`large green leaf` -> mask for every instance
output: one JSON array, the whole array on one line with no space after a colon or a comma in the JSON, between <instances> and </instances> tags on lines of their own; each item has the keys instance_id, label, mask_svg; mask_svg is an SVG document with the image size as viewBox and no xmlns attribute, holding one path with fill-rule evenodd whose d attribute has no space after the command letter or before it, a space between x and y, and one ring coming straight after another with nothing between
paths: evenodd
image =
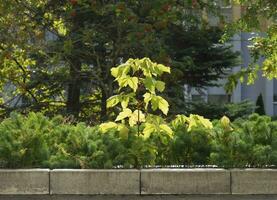
<instances>
[{"instance_id":1,"label":"large green leaf","mask_svg":"<svg viewBox=\"0 0 277 200\"><path fill-rule=\"evenodd\" d=\"M119 103L120 101L120 96L119 95L115 95L111 97L107 100L107 108L113 107Z\"/></svg>"},{"instance_id":2,"label":"large green leaf","mask_svg":"<svg viewBox=\"0 0 277 200\"><path fill-rule=\"evenodd\" d=\"M125 95L126 96L123 96L120 102L123 109L127 108L129 103L130 97Z\"/></svg>"},{"instance_id":3,"label":"large green leaf","mask_svg":"<svg viewBox=\"0 0 277 200\"><path fill-rule=\"evenodd\" d=\"M154 124L149 123L145 123L145 126L143 132L143 137L146 139L150 137L152 133L156 131L156 128Z\"/></svg>"},{"instance_id":4,"label":"large green leaf","mask_svg":"<svg viewBox=\"0 0 277 200\"><path fill-rule=\"evenodd\" d=\"M202 126L208 129L212 129L213 127L212 122L211 124L210 120L198 115L191 114L188 119L188 123L189 123L188 127L188 131L190 131L193 127Z\"/></svg>"},{"instance_id":5,"label":"large green leaf","mask_svg":"<svg viewBox=\"0 0 277 200\"><path fill-rule=\"evenodd\" d=\"M111 68L111 73L113 77L117 78L118 77L119 69L117 68Z\"/></svg>"},{"instance_id":6,"label":"large green leaf","mask_svg":"<svg viewBox=\"0 0 277 200\"><path fill-rule=\"evenodd\" d=\"M129 130L124 124L120 124L118 127L119 135L122 139L127 139L128 137Z\"/></svg>"},{"instance_id":7,"label":"large green leaf","mask_svg":"<svg viewBox=\"0 0 277 200\"><path fill-rule=\"evenodd\" d=\"M159 92L163 92L165 88L165 83L162 81L156 81L155 87L156 87Z\"/></svg>"},{"instance_id":8,"label":"large green leaf","mask_svg":"<svg viewBox=\"0 0 277 200\"><path fill-rule=\"evenodd\" d=\"M137 77L133 77L129 78L127 82L128 82L128 86L129 85L131 89L133 89L134 92L136 92L138 87L138 83L139 81Z\"/></svg>"},{"instance_id":9,"label":"large green leaf","mask_svg":"<svg viewBox=\"0 0 277 200\"><path fill-rule=\"evenodd\" d=\"M169 105L167 101L161 97L159 96L157 97L158 101L158 105L159 109L163 112L164 115L167 115L169 109Z\"/></svg>"},{"instance_id":10,"label":"large green leaf","mask_svg":"<svg viewBox=\"0 0 277 200\"><path fill-rule=\"evenodd\" d=\"M132 114L132 110L131 110L128 108L125 109L124 108L122 112L120 112L115 121L120 121L126 118L131 116Z\"/></svg>"},{"instance_id":11,"label":"large green leaf","mask_svg":"<svg viewBox=\"0 0 277 200\"><path fill-rule=\"evenodd\" d=\"M149 93L146 93L142 96L144 97L145 109L147 110L149 102L151 101L152 97L153 96Z\"/></svg>"},{"instance_id":12,"label":"large green leaf","mask_svg":"<svg viewBox=\"0 0 277 200\"><path fill-rule=\"evenodd\" d=\"M145 117L144 113L140 110L135 110L132 114L129 119L129 122L130 126L133 126L137 124L137 122L145 122Z\"/></svg>"},{"instance_id":13,"label":"large green leaf","mask_svg":"<svg viewBox=\"0 0 277 200\"><path fill-rule=\"evenodd\" d=\"M173 137L173 132L171 128L167 125L166 124L163 124L159 125L159 128L167 134L168 136Z\"/></svg>"},{"instance_id":14,"label":"large green leaf","mask_svg":"<svg viewBox=\"0 0 277 200\"><path fill-rule=\"evenodd\" d=\"M116 123L112 122L106 122L108 123L103 123L99 126L99 130L103 133L105 133L111 129L113 129L117 128L118 125Z\"/></svg>"},{"instance_id":15,"label":"large green leaf","mask_svg":"<svg viewBox=\"0 0 277 200\"><path fill-rule=\"evenodd\" d=\"M153 111L156 111L157 110L159 106L159 102L157 96L155 96L153 95L151 99L151 107Z\"/></svg>"},{"instance_id":16,"label":"large green leaf","mask_svg":"<svg viewBox=\"0 0 277 200\"><path fill-rule=\"evenodd\" d=\"M147 77L143 80L145 81L143 82L145 87L150 93L155 94L155 79L151 77Z\"/></svg>"},{"instance_id":17,"label":"large green leaf","mask_svg":"<svg viewBox=\"0 0 277 200\"><path fill-rule=\"evenodd\" d=\"M170 73L170 67L165 66L161 64L159 64L158 63L157 68L159 72L159 75L163 74L164 72L169 73Z\"/></svg>"}]
</instances>

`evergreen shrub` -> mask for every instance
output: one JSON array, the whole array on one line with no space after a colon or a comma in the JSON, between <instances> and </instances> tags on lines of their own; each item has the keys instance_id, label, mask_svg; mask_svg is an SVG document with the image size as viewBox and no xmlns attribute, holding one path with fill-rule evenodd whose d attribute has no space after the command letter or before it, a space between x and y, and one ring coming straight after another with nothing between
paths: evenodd
<instances>
[{"instance_id":1,"label":"evergreen shrub","mask_svg":"<svg viewBox=\"0 0 277 200\"><path fill-rule=\"evenodd\" d=\"M253 114L246 119L240 118L231 123L227 117L213 121L213 128L211 129L199 124L195 126L191 127L181 121L176 119L166 124L173 129L173 137L166 137L161 140L157 134L152 134L148 139L136 136L136 127L130 127L130 132L124 137L120 136L121 134L118 129L111 129L105 133L101 132L99 126L90 127L82 123L76 124L72 124L66 123L64 119L58 116L51 119L44 116L40 113L31 113L26 116L12 112L11 116L0 123L0 168L39 168L43 167L56 168L133 168L163 166L178 166L185 167L214 165L215 166L228 168L235 167L276 167L277 163L277 121L271 121L270 117Z\"/></svg>"}]
</instances>

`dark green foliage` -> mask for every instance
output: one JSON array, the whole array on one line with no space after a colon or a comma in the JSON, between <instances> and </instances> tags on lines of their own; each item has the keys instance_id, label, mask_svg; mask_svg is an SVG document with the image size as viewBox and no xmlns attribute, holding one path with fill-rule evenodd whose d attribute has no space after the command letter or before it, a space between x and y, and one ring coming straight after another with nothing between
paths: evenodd
<instances>
[{"instance_id":1,"label":"dark green foliage","mask_svg":"<svg viewBox=\"0 0 277 200\"><path fill-rule=\"evenodd\" d=\"M93 127L89 127L82 123L76 125L72 125L64 122L61 117L57 117L50 120L39 113L31 113L26 117L19 114L13 113L10 118L6 119L0 125L0 167L14 168L37 167L64 168L111 168L114 166L122 166L126 168L143 166L153 164L156 156L155 146L149 141L144 141L143 138L138 138L131 134L126 140L120 138L117 131L111 131L106 134L100 133L97 126Z\"/></svg>"},{"instance_id":2,"label":"dark green foliage","mask_svg":"<svg viewBox=\"0 0 277 200\"><path fill-rule=\"evenodd\" d=\"M257 108L255 109L255 113L258 113L260 115L265 115L264 103L263 99L262 94L260 94L257 99L256 104Z\"/></svg>"},{"instance_id":3,"label":"dark green foliage","mask_svg":"<svg viewBox=\"0 0 277 200\"><path fill-rule=\"evenodd\" d=\"M232 46L220 43L220 41L223 31L216 27L205 28L196 26L194 24L189 27L186 25L172 25L169 35L167 39L168 48L170 48L169 53L173 61L172 66L172 73L176 76L172 79L177 83L181 85L187 84L194 87L214 86L219 84L215 82L229 73L227 69L231 69L236 63L236 59L239 53L235 53L231 50Z\"/></svg>"},{"instance_id":4,"label":"dark green foliage","mask_svg":"<svg viewBox=\"0 0 277 200\"><path fill-rule=\"evenodd\" d=\"M189 114L190 113L194 113L206 117L204 118L213 119L218 119L222 117L222 116L226 116L232 120L234 120L241 117L246 117L254 112L255 106L252 102L248 101L243 101L239 103L235 103L221 104L222 105L202 102L193 102L189 103L188 107L186 112Z\"/></svg>"},{"instance_id":5,"label":"dark green foliage","mask_svg":"<svg viewBox=\"0 0 277 200\"><path fill-rule=\"evenodd\" d=\"M195 165L203 165L207 164L209 155L210 155L211 149L211 140L210 136L209 131L204 129L205 128L196 128L189 132L187 130L185 127L180 127L177 129L173 131L175 131L175 135L172 142L170 160L170 164L174 164L178 163L180 165L190 166Z\"/></svg>"},{"instance_id":6,"label":"dark green foliage","mask_svg":"<svg viewBox=\"0 0 277 200\"><path fill-rule=\"evenodd\" d=\"M211 16L217 15L219 10L215 0L199 0L195 2L188 0L183 1L169 0L92 0L81 0L74 3L70 1L44 1L40 0L20 1L0 0L0 63L2 67L0 83L0 89L8 94L0 95L0 116L7 117L11 111L26 113L31 111L43 113L49 117L58 114L75 116L75 120L84 121L95 124L111 119L113 114L112 110L106 109L106 100L115 93L116 87L110 75L110 69L130 58L150 57L153 61L171 66L175 70L173 79L168 81L169 89L168 94L174 104L172 111L180 111L183 107L183 88L184 83L194 86L210 84L214 81L223 76L226 69L234 65L233 60L235 54L231 51L229 46L224 45L219 42L222 32L215 28L208 27L205 19L201 16L202 10L207 10ZM7 92L7 85L11 86Z\"/></svg>"},{"instance_id":7,"label":"dark green foliage","mask_svg":"<svg viewBox=\"0 0 277 200\"><path fill-rule=\"evenodd\" d=\"M166 41L169 49L169 54L172 60L171 68L172 68L171 76L167 79L167 87L166 91L171 108L171 114L178 114L186 112L185 108L187 103L184 98L184 85L188 85L190 87L201 88L211 86L218 86L218 80L227 75L229 70L234 66L236 66L236 59L238 55L237 53L232 51L232 46L220 43L220 39L223 33L220 29L215 27L207 28L201 28L193 24L188 27L187 23L182 25L172 25L171 30L169 33Z\"/></svg>"},{"instance_id":8,"label":"dark green foliage","mask_svg":"<svg viewBox=\"0 0 277 200\"><path fill-rule=\"evenodd\" d=\"M277 121L277 115L271 117L272 121Z\"/></svg>"},{"instance_id":9,"label":"dark green foliage","mask_svg":"<svg viewBox=\"0 0 277 200\"><path fill-rule=\"evenodd\" d=\"M47 142L47 137L51 134L54 127L58 125L54 120L50 121L45 117L41 114L30 113L28 117L25 118L20 115L13 113L10 118L6 119L1 123L0 128L0 165L11 168L34 167L42 167L44 163L49 157L49 150Z\"/></svg>"},{"instance_id":10,"label":"dark green foliage","mask_svg":"<svg viewBox=\"0 0 277 200\"><path fill-rule=\"evenodd\" d=\"M214 165L227 168L232 167L276 167L277 163L277 121L271 121L270 117L253 114L246 118L240 118L231 123L226 119L216 120L213 122L214 126L211 130L200 126L196 126L189 130L185 124L180 123L177 127L171 124L172 129L174 133L172 137L162 137L158 134L154 134L148 138L140 137L136 136L136 127L130 127L128 137L121 137L117 129L112 129L106 133L100 132L98 126L91 127L81 123L74 125L65 122L64 118L58 117L50 119L45 117L39 113L31 113L25 117L19 114L13 113L10 118L5 119L0 125L0 168L19 168L38 167L61 168L113 168L117 167L130 168L136 168L159 165L159 166L176 165L182 166L207 165Z\"/></svg>"},{"instance_id":11,"label":"dark green foliage","mask_svg":"<svg viewBox=\"0 0 277 200\"><path fill-rule=\"evenodd\" d=\"M260 116L257 114L253 114L247 119L239 119L234 121L232 130L228 130L224 129L219 121L214 122L215 126L213 134L212 144L213 148L210 156L211 164L213 164L224 167L261 167L275 165L276 167L277 161L277 125L276 121L271 121L270 117L266 116Z\"/></svg>"}]
</instances>

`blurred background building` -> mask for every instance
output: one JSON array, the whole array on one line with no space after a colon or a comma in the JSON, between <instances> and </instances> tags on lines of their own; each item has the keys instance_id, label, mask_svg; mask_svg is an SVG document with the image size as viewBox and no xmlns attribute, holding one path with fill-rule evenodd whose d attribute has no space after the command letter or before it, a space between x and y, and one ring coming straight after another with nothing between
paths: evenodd
<instances>
[{"instance_id":1,"label":"blurred background building","mask_svg":"<svg viewBox=\"0 0 277 200\"><path fill-rule=\"evenodd\" d=\"M255 83L251 85L247 85L246 83L239 83L235 89L232 94L227 94L225 91L223 86L226 81L227 80L220 80L219 82L222 86L220 87L209 87L204 90L198 91L193 89L191 93L191 98L193 101L200 100L210 103L217 104L222 104L231 102L236 103L240 102L244 100L249 100L255 103L259 95L262 95L264 104L264 108L267 115L273 116L277 115L277 79L269 80L264 77L262 77L260 73ZM251 45L250 39L258 33L252 33L240 32L233 37L231 41L234 51L240 52L239 65L233 68L230 72L231 73L239 71L242 67L246 66L251 62L251 58L248 46ZM232 5L231 1L225 1L219 1L221 7L222 13L225 17L227 21L237 20L241 15L244 9L239 5ZM207 16L210 25L214 26L220 24L219 19L209 16ZM266 28L269 22L263 19L262 28ZM262 63L262 59L260 59L258 64Z\"/></svg>"}]
</instances>

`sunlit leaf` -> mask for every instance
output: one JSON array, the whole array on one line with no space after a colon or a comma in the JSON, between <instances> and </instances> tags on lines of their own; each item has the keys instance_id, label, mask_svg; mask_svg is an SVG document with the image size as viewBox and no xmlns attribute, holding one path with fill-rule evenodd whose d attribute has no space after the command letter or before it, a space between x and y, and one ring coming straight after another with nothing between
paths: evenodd
<instances>
[{"instance_id":1,"label":"sunlit leaf","mask_svg":"<svg viewBox=\"0 0 277 200\"><path fill-rule=\"evenodd\" d=\"M120 124L118 127L119 132L119 136L123 139L128 139L128 136L129 130L124 124Z\"/></svg>"},{"instance_id":2,"label":"sunlit leaf","mask_svg":"<svg viewBox=\"0 0 277 200\"><path fill-rule=\"evenodd\" d=\"M143 112L139 110L135 110L132 114L129 119L129 122L130 126L134 126L135 125L139 122L142 123L140 122L145 122L145 116Z\"/></svg>"},{"instance_id":3,"label":"sunlit leaf","mask_svg":"<svg viewBox=\"0 0 277 200\"><path fill-rule=\"evenodd\" d=\"M145 123L145 127L143 131L143 137L146 139L150 137L152 133L156 131L156 129L155 125L154 125L150 123Z\"/></svg>"},{"instance_id":4,"label":"sunlit leaf","mask_svg":"<svg viewBox=\"0 0 277 200\"><path fill-rule=\"evenodd\" d=\"M148 105L152 98L152 95L150 93L146 93L142 96L144 97L145 109L147 109Z\"/></svg>"},{"instance_id":5,"label":"sunlit leaf","mask_svg":"<svg viewBox=\"0 0 277 200\"><path fill-rule=\"evenodd\" d=\"M131 116L132 112L130 109L126 108L125 110L124 108L122 112L120 112L115 121L120 121L126 118Z\"/></svg>"},{"instance_id":6,"label":"sunlit leaf","mask_svg":"<svg viewBox=\"0 0 277 200\"><path fill-rule=\"evenodd\" d=\"M173 137L173 132L171 128L167 125L166 124L162 124L159 126L161 130L162 130L166 133L167 133L168 136Z\"/></svg>"},{"instance_id":7,"label":"sunlit leaf","mask_svg":"<svg viewBox=\"0 0 277 200\"><path fill-rule=\"evenodd\" d=\"M107 108L113 107L119 103L120 101L120 96L116 95L115 95L111 97L107 100Z\"/></svg>"},{"instance_id":8,"label":"sunlit leaf","mask_svg":"<svg viewBox=\"0 0 277 200\"><path fill-rule=\"evenodd\" d=\"M139 81L137 77L133 77L129 78L127 82L128 82L128 86L129 85L131 89L133 89L134 92L136 92L138 87L138 83Z\"/></svg>"},{"instance_id":9,"label":"sunlit leaf","mask_svg":"<svg viewBox=\"0 0 277 200\"><path fill-rule=\"evenodd\" d=\"M117 128L118 125L116 123L112 122L106 122L108 123L104 123L100 124L99 129L102 133L105 133L111 129Z\"/></svg>"},{"instance_id":10,"label":"sunlit leaf","mask_svg":"<svg viewBox=\"0 0 277 200\"><path fill-rule=\"evenodd\" d=\"M167 101L161 97L158 97L158 105L159 109L163 112L164 115L167 115L169 109L169 105Z\"/></svg>"},{"instance_id":11,"label":"sunlit leaf","mask_svg":"<svg viewBox=\"0 0 277 200\"><path fill-rule=\"evenodd\" d=\"M163 92L165 88L165 83L162 81L157 81L155 87L156 85L156 87L159 92Z\"/></svg>"}]
</instances>

